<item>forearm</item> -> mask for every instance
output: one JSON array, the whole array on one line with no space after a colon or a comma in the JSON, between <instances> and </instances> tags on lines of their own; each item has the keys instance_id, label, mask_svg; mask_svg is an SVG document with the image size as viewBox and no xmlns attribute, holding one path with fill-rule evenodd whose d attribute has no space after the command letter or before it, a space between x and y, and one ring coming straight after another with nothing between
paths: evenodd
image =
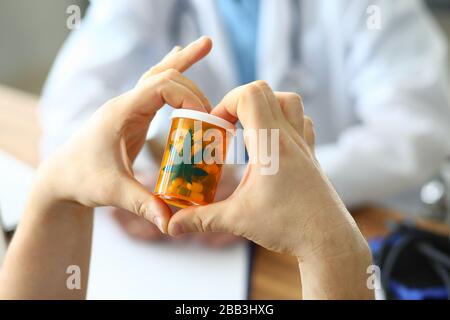
<instances>
[{"instance_id":1,"label":"forearm","mask_svg":"<svg viewBox=\"0 0 450 320\"><path fill-rule=\"evenodd\" d=\"M5 299L83 299L86 295L90 256L93 219L92 209L84 207L76 203L57 200L53 199L44 186L38 182L35 186L30 197L21 223L13 238L5 259L0 275L0 298ZM76 269L69 269L71 265Z\"/></svg>"},{"instance_id":2,"label":"forearm","mask_svg":"<svg viewBox=\"0 0 450 320\"><path fill-rule=\"evenodd\" d=\"M319 222L322 226L315 226L314 231L319 239L309 252L303 256L298 258L302 285L302 296L304 300L329 299L374 299L374 294L367 286L367 269L372 263L371 253L365 240L351 217L345 215L342 223L330 227L326 227L327 222L323 221Z\"/></svg>"}]
</instances>

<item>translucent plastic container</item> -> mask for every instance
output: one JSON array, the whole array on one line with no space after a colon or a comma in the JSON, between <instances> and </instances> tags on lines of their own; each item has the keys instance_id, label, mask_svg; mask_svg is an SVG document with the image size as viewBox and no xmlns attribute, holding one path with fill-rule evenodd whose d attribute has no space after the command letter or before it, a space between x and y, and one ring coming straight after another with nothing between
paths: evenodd
<instances>
[{"instance_id":1,"label":"translucent plastic container","mask_svg":"<svg viewBox=\"0 0 450 320\"><path fill-rule=\"evenodd\" d=\"M168 204L183 208L194 205L205 205L213 202L221 175L222 169L226 156L228 144L234 133L235 128L233 124L218 117L202 112L183 109L173 110L171 117L172 123L161 165L160 174L154 193Z\"/></svg>"}]
</instances>

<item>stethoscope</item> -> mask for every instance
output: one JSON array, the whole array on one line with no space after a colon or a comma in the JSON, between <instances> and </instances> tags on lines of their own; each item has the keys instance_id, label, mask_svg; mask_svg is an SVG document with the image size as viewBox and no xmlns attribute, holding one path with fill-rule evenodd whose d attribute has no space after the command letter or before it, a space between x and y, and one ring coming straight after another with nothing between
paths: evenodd
<instances>
[{"instance_id":1,"label":"stethoscope","mask_svg":"<svg viewBox=\"0 0 450 320\"><path fill-rule=\"evenodd\" d=\"M198 12L192 4L190 0L177 0L174 5L172 18L169 21L169 34L171 41L174 45L182 43L181 35L183 28L183 22L185 17L189 17L193 22L196 34L200 36L202 32L199 22L198 16ZM300 42L301 28L299 14L301 7L301 0L291 0L292 10L290 10L292 22L290 32L290 54L291 62L295 64L301 62L301 40Z\"/></svg>"}]
</instances>

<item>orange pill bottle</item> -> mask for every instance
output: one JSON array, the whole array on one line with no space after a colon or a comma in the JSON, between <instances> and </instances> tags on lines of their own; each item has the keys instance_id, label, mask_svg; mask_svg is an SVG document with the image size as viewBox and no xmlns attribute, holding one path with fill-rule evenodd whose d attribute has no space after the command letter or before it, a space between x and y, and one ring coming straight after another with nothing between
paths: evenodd
<instances>
[{"instance_id":1,"label":"orange pill bottle","mask_svg":"<svg viewBox=\"0 0 450 320\"><path fill-rule=\"evenodd\" d=\"M168 204L183 208L194 205L205 205L213 202L221 175L223 165L225 161L227 150L230 140L233 136L235 128L233 124L221 118L202 112L184 109L173 110L171 117L172 121L170 131L162 161L159 176L154 193Z\"/></svg>"}]
</instances>

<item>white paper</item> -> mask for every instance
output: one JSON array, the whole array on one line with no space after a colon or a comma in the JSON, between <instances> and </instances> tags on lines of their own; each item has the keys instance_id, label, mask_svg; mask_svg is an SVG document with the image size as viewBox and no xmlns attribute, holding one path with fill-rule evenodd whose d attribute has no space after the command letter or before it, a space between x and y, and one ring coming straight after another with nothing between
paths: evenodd
<instances>
[{"instance_id":1,"label":"white paper","mask_svg":"<svg viewBox=\"0 0 450 320\"><path fill-rule=\"evenodd\" d=\"M208 249L201 245L192 243L154 242L143 242L130 239L104 209L99 209L95 215L94 234L90 276L88 290L88 299L246 299L248 284L248 244L243 243L228 249Z\"/></svg>"},{"instance_id":2,"label":"white paper","mask_svg":"<svg viewBox=\"0 0 450 320\"><path fill-rule=\"evenodd\" d=\"M23 212L28 194L31 189L34 175L34 169L30 166L16 159L12 156L0 150L0 212L3 223L3 228L6 230L13 230L17 225Z\"/></svg>"}]
</instances>

